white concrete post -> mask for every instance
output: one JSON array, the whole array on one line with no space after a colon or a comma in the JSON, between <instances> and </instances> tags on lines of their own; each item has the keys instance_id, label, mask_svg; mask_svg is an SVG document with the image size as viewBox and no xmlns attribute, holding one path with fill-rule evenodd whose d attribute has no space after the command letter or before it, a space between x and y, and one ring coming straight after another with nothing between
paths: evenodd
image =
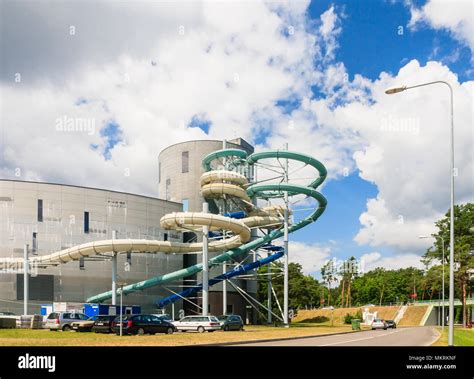
<instances>
[{"instance_id":1,"label":"white concrete post","mask_svg":"<svg viewBox=\"0 0 474 379\"><path fill-rule=\"evenodd\" d=\"M203 277L202 302L202 312L203 316L208 316L209 292L209 277L208 254L208 240L209 226L203 226L203 242L202 257L203 271L202 269ZM203 213L208 213L208 203L203 201Z\"/></svg>"},{"instance_id":2,"label":"white concrete post","mask_svg":"<svg viewBox=\"0 0 474 379\"><path fill-rule=\"evenodd\" d=\"M24 283L24 309L23 313L24 315L28 315L28 311L29 289L29 268L28 255L29 245L25 243L24 248L24 259L23 263Z\"/></svg>"},{"instance_id":3,"label":"white concrete post","mask_svg":"<svg viewBox=\"0 0 474 379\"><path fill-rule=\"evenodd\" d=\"M113 252L112 259L112 305L116 305L117 299L116 300L117 294L116 296L117 290L117 254L114 250ZM112 230L112 240L116 239L116 230Z\"/></svg>"},{"instance_id":4,"label":"white concrete post","mask_svg":"<svg viewBox=\"0 0 474 379\"><path fill-rule=\"evenodd\" d=\"M288 291L289 293L288 284L289 267L288 246L288 192L285 191L284 198L285 203L284 218L284 272L284 323L285 327L289 327L288 310ZM284 177L284 181L288 184L288 159L285 160ZM288 150L288 143L286 143L286 150Z\"/></svg>"}]
</instances>

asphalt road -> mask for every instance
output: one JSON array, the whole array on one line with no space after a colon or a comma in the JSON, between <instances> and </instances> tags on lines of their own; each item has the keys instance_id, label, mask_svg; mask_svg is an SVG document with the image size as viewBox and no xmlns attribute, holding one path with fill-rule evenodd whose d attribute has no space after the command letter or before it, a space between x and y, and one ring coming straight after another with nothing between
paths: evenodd
<instances>
[{"instance_id":1,"label":"asphalt road","mask_svg":"<svg viewBox=\"0 0 474 379\"><path fill-rule=\"evenodd\" d=\"M285 340L261 342L255 342L243 344L239 346L429 346L437 340L439 333L432 327L409 327L407 328L402 328L383 330L367 331L345 334L326 336L303 338L289 340Z\"/></svg>"}]
</instances>

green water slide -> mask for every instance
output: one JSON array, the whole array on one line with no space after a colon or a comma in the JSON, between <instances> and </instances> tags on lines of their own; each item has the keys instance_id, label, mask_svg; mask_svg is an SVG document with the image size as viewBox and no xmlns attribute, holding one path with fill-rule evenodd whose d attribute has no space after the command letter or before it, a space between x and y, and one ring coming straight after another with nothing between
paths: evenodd
<instances>
[{"instance_id":1,"label":"green water slide","mask_svg":"<svg viewBox=\"0 0 474 379\"><path fill-rule=\"evenodd\" d=\"M325 210L327 203L325 197L316 190L324 181L327 175L326 169L322 163L307 155L296 152L284 150L274 150L259 152L249 155L245 151L237 149L224 149L211 153L203 159L203 167L205 171L212 171L211 163L216 160L231 158L234 165L254 165L265 159L287 159L301 162L316 169L319 174L313 181L306 186L288 183L266 184L252 184L246 190L249 197L254 197L265 199L282 197L286 191L289 196L302 194L315 199L318 205L310 215L288 227L288 232L291 233L300 229L317 220ZM123 293L128 294L133 292L179 280L202 271L202 262L183 269L147 279L143 281L129 285L123 287ZM257 238L238 247L220 254L209 260L209 267L215 266L233 259L258 248L274 240L283 236L283 229L276 229L263 236ZM86 299L90 303L99 303L112 298L112 291L108 291ZM120 290L116 290L119 295Z\"/></svg>"}]
</instances>

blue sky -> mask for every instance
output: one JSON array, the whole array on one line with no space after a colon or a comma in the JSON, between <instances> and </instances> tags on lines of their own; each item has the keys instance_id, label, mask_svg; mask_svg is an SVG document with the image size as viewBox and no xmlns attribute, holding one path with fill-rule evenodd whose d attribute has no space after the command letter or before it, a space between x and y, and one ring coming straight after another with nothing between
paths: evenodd
<instances>
[{"instance_id":1,"label":"blue sky","mask_svg":"<svg viewBox=\"0 0 474 379\"><path fill-rule=\"evenodd\" d=\"M467 80L471 66L471 53L469 48L453 38L448 31L440 29L436 30L425 27L419 27L415 31L407 27L411 16L409 8L401 1L377 1L373 0L357 1L333 1L320 0L312 1L309 10L309 16L317 25L319 17L332 6L342 17L341 26L342 30L337 39L339 45L335 54L335 60L344 63L351 81L356 73L373 81L378 79L382 71L395 75L409 61L416 58L422 66L431 60L439 60L448 66L463 81ZM386 257L396 252L388 247L379 246L375 249L371 246L357 244L353 239L361 227L359 220L360 215L367 210L366 204L368 199L377 197L378 189L376 185L361 178L356 171L347 176L329 182L322 191L328 201L328 206L325 212L314 226L296 232L292 237L299 241L324 245L332 245L331 252L340 259L346 258L353 255L357 257L375 250ZM277 103L287 114L300 106L299 102L294 100L282 100ZM319 92L318 88L314 88L313 97L325 96ZM262 143L268 135L258 135L257 142ZM421 8L427 1L417 1L413 4ZM449 59L457 53L457 60Z\"/></svg>"},{"instance_id":2,"label":"blue sky","mask_svg":"<svg viewBox=\"0 0 474 379\"><path fill-rule=\"evenodd\" d=\"M25 180L55 181L156 196L156 156L169 145L189 140L241 137L263 148L278 149L287 141L291 149L312 155L327 166L330 177L322 190L329 202L326 213L313 225L295 233L291 241L302 243L308 254L292 253L315 272L326 255L344 258L350 255L379 254L386 268L417 263L430 242L418 240L418 235L433 233L434 223L447 209L450 188L443 185L446 175L439 167L445 167L447 100L444 88L413 92L392 99L382 93L389 86L444 79L452 83L456 96L457 166L462 174L456 180L456 195L461 202L472 201L472 115L474 23L471 2L457 1L449 4L439 0L317 0L308 5L304 2L189 2L145 4L105 2L98 8L94 3L57 2L46 8L35 2L10 2L5 5L5 52L0 75L5 111L0 126L4 145L0 175L14 178L20 161ZM50 125L63 118L96 121L94 134L79 130L63 133ZM380 132L380 126L396 120L419 121L419 135L391 130ZM75 164L63 158L65 145ZM420 154L428 145L437 155ZM397 226L397 218L403 213L404 226ZM74 36L68 32L75 23L79 25ZM426 175L413 176L411 168ZM22 82L17 82L15 73L21 73ZM290 33L288 25L295 25L295 33Z\"/></svg>"},{"instance_id":3,"label":"blue sky","mask_svg":"<svg viewBox=\"0 0 474 379\"><path fill-rule=\"evenodd\" d=\"M382 71L394 74L410 60L417 59L421 64L425 64L428 60L440 60L447 64L450 69L458 74L461 81L468 79L466 70L470 68L471 53L468 47L464 46L450 35L448 31L442 29L418 28L414 31L407 27L411 17L409 8L401 1L375 0L366 0L358 1L342 0L335 1L317 0L310 3L309 14L312 19L316 19L333 4L337 12L343 12L342 31L338 38L339 48L336 52L336 59L343 62L352 78L357 73L373 80L377 78ZM454 62L450 62L449 57L459 49L460 57ZM427 1L413 1L416 5L423 6ZM399 35L398 26L403 26L403 35ZM435 48L439 48L439 53L434 55Z\"/></svg>"}]
</instances>

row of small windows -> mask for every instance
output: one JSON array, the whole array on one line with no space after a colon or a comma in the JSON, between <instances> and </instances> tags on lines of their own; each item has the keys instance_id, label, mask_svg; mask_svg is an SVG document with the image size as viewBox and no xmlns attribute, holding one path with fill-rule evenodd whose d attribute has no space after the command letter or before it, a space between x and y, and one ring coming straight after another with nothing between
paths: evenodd
<instances>
[{"instance_id":1,"label":"row of small windows","mask_svg":"<svg viewBox=\"0 0 474 379\"><path fill-rule=\"evenodd\" d=\"M43 201L42 199L38 199L37 204L37 221L39 222L43 222ZM84 233L88 234L89 232L89 223L90 225L89 212L85 210L84 215ZM33 236L33 243L35 243L36 237L36 233L34 233Z\"/></svg>"}]
</instances>

